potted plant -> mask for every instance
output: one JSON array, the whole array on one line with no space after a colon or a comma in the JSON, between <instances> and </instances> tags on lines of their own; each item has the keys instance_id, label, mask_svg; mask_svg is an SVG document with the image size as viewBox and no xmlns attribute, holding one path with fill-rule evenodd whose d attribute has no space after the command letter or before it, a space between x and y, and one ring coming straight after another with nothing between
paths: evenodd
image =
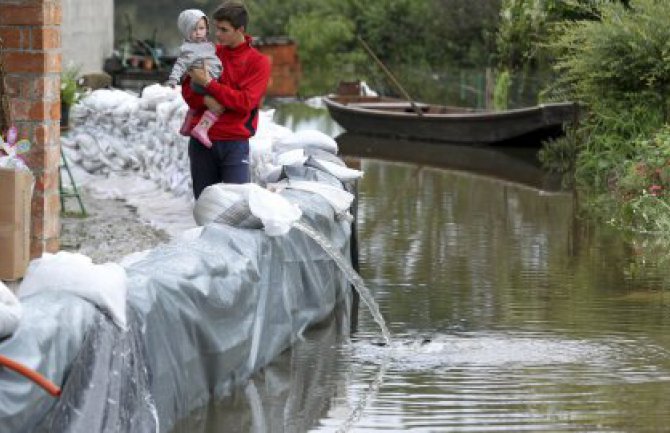
<instances>
[{"instance_id":1,"label":"potted plant","mask_svg":"<svg viewBox=\"0 0 670 433\"><path fill-rule=\"evenodd\" d=\"M78 102L81 96L81 89L79 83L79 68L72 66L68 66L61 74L60 96L61 102L61 127L67 127L69 124L69 112L71 107Z\"/></svg>"}]
</instances>

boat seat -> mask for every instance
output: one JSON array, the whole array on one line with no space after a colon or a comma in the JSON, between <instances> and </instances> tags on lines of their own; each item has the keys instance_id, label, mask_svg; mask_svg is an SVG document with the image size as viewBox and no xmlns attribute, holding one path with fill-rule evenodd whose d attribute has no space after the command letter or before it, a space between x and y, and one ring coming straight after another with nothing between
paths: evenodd
<instances>
[{"instance_id":1,"label":"boat seat","mask_svg":"<svg viewBox=\"0 0 670 433\"><path fill-rule=\"evenodd\" d=\"M401 111L412 110L412 106L407 102L364 102L362 103L349 103L348 106L370 109L395 110ZM417 103L415 105L423 111L428 110L429 104Z\"/></svg>"}]
</instances>

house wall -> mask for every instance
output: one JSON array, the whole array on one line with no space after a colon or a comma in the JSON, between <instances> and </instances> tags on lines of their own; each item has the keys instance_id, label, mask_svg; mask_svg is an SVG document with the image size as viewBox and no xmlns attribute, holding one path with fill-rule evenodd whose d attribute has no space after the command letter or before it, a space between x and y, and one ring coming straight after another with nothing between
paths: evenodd
<instances>
[{"instance_id":1,"label":"house wall","mask_svg":"<svg viewBox=\"0 0 670 433\"><path fill-rule=\"evenodd\" d=\"M72 65L79 68L81 73L101 72L103 65L104 59L111 56L114 45L114 0L61 0L62 12L62 25L61 30L63 67L67 68Z\"/></svg>"}]
</instances>

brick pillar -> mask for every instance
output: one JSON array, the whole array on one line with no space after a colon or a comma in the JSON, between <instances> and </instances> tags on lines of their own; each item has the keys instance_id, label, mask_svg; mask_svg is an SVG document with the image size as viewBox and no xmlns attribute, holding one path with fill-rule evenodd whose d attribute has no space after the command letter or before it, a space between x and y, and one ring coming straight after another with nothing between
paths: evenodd
<instances>
[{"instance_id":1,"label":"brick pillar","mask_svg":"<svg viewBox=\"0 0 670 433\"><path fill-rule=\"evenodd\" d=\"M4 54L7 86L13 120L19 131L19 138L28 138L32 143L32 147L26 159L36 179L32 203L31 242L31 257L39 257L44 252L56 252L59 248L60 223L59 219L60 207L58 181L60 150L60 89L61 53L60 26L62 17L60 0L0 0L0 37L4 40L5 50Z\"/></svg>"}]
</instances>

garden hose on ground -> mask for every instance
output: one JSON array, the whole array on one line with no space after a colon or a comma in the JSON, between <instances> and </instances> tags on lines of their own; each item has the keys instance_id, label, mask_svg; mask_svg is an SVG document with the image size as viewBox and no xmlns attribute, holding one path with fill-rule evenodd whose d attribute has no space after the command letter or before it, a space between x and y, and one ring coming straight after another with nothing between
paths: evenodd
<instances>
[{"instance_id":1,"label":"garden hose on ground","mask_svg":"<svg viewBox=\"0 0 670 433\"><path fill-rule=\"evenodd\" d=\"M32 381L41 387L54 397L60 396L61 392L60 388L37 372L19 363L1 355L0 356L0 366L3 366L18 373Z\"/></svg>"}]
</instances>

